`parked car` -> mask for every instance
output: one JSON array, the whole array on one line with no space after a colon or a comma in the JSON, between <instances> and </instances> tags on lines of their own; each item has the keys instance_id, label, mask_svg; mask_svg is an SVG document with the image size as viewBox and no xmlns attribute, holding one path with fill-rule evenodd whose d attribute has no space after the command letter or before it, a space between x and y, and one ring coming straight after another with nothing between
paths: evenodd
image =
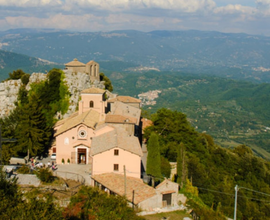
<instances>
[{"instance_id":1,"label":"parked car","mask_svg":"<svg viewBox=\"0 0 270 220\"><path fill-rule=\"evenodd\" d=\"M56 153L52 153L51 158L52 160L56 160Z\"/></svg>"}]
</instances>

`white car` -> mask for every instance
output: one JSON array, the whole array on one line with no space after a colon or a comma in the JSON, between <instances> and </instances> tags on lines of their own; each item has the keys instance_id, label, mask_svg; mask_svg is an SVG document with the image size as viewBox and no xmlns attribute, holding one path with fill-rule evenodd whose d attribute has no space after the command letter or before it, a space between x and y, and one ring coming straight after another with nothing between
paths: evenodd
<instances>
[{"instance_id":1,"label":"white car","mask_svg":"<svg viewBox=\"0 0 270 220\"><path fill-rule=\"evenodd\" d=\"M52 153L51 158L52 160L56 160L56 153Z\"/></svg>"}]
</instances>

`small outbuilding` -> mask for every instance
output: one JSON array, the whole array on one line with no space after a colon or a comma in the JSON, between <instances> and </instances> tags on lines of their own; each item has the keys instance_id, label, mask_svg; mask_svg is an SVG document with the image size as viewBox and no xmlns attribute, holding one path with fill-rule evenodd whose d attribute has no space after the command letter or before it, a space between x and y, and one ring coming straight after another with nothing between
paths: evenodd
<instances>
[{"instance_id":1,"label":"small outbuilding","mask_svg":"<svg viewBox=\"0 0 270 220\"><path fill-rule=\"evenodd\" d=\"M96 186L110 194L125 196L131 205L146 211L151 211L156 208L161 208L169 206L174 206L178 205L179 200L178 193L179 185L166 179L160 184L155 188L152 187L144 183L141 179L135 178L128 176L125 179L124 175L113 173L105 173L98 175L92 175L92 185Z\"/></svg>"}]
</instances>

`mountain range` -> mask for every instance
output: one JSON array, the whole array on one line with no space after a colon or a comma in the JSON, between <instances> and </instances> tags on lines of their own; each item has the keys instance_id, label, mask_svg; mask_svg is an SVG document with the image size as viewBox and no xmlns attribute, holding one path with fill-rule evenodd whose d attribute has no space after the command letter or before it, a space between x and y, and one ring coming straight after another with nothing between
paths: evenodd
<instances>
[{"instance_id":1,"label":"mountain range","mask_svg":"<svg viewBox=\"0 0 270 220\"><path fill-rule=\"evenodd\" d=\"M180 71L217 75L229 78L250 80L257 82L270 82L269 72L270 70L270 63L268 58L270 55L270 37L250 35L246 34L235 34L215 32L190 30L188 31L160 31L144 32L128 30L105 32L74 32L62 30L46 29L14 29L0 32L0 49L8 51L27 55L31 57L36 57L56 63L63 64L76 58L82 62L87 62L91 60L108 63L108 68L113 65L116 71L135 71L142 68L139 67L154 68L159 70Z\"/></svg>"}]
</instances>

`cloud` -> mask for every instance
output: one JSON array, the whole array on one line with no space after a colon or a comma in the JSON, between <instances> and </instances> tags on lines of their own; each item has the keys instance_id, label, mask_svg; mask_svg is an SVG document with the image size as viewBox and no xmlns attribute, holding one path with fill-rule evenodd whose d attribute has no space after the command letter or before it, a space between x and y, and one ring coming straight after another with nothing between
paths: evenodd
<instances>
[{"instance_id":1,"label":"cloud","mask_svg":"<svg viewBox=\"0 0 270 220\"><path fill-rule=\"evenodd\" d=\"M252 7L240 5L238 4L234 5L230 4L225 6L219 7L214 9L214 13L219 14L219 15L222 14L243 14L248 15L256 13L256 9Z\"/></svg>"},{"instance_id":2,"label":"cloud","mask_svg":"<svg viewBox=\"0 0 270 220\"><path fill-rule=\"evenodd\" d=\"M225 31L256 33L259 31L261 33L267 33L267 28L270 25L268 21L270 17L270 0L169 0L0 0L0 30L23 27L36 28L58 28L85 31L102 31L120 29L134 29L146 31L157 29L172 29L176 30L183 29L192 29Z\"/></svg>"},{"instance_id":3,"label":"cloud","mask_svg":"<svg viewBox=\"0 0 270 220\"><path fill-rule=\"evenodd\" d=\"M54 6L61 5L63 2L60 0L0 0L0 6L6 6L21 7L23 8L28 7L32 7L30 8L37 7L50 6Z\"/></svg>"},{"instance_id":4,"label":"cloud","mask_svg":"<svg viewBox=\"0 0 270 220\"><path fill-rule=\"evenodd\" d=\"M216 6L215 2L212 0L64 0L66 1L57 0L0 0L0 6L8 6L25 8L29 7L33 8L34 7L50 6L51 7L59 7L67 11L68 10L70 11L77 8L81 8L83 9L88 8L92 8L101 10L114 11L130 10L155 8L173 10L179 10L183 12L195 12L201 10L210 10Z\"/></svg>"}]
</instances>

